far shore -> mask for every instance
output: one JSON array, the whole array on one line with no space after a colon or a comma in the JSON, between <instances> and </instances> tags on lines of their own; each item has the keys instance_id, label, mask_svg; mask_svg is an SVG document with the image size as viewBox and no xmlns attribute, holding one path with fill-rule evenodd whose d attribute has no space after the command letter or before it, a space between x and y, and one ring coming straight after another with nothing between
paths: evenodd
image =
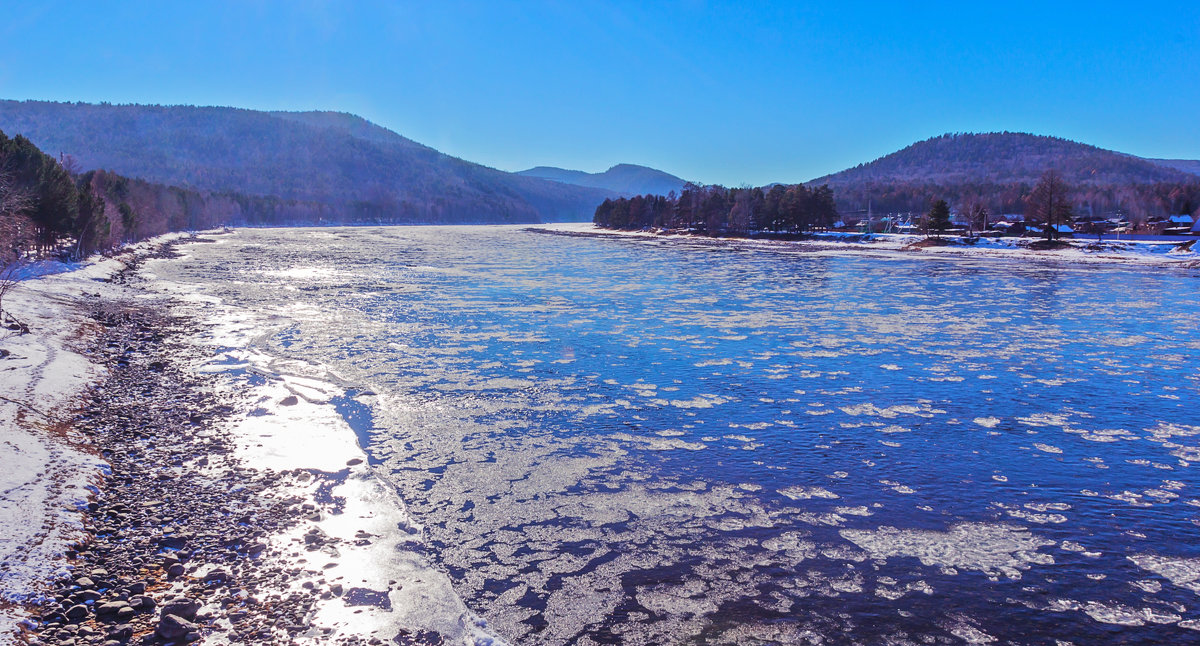
<instances>
[{"instance_id":1,"label":"far shore","mask_svg":"<svg viewBox=\"0 0 1200 646\"><path fill-rule=\"evenodd\" d=\"M720 245L742 245L769 250L820 253L867 253L889 255L899 253L942 258L976 258L1019 259L1094 264L1118 264L1191 268L1200 267L1200 250L1195 243L1200 237L1169 237L1157 236L1147 239L1083 236L1048 241L1043 238L1025 237L1000 237L932 236L910 234L825 232L722 236L674 230L625 230L601 228L591 223L564 223L529 226L528 231L558 235L672 241Z\"/></svg>"}]
</instances>

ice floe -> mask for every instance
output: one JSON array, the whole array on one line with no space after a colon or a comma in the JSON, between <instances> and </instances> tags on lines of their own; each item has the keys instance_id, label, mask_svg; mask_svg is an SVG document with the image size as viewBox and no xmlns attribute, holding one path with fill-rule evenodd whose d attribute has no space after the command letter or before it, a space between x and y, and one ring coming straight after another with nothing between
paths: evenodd
<instances>
[{"instance_id":1,"label":"ice floe","mask_svg":"<svg viewBox=\"0 0 1200 646\"><path fill-rule=\"evenodd\" d=\"M1005 524L963 523L952 527L945 531L902 529L886 526L873 530L842 529L840 533L843 537L869 553L872 558L884 560L897 557L914 557L927 566L976 570L992 576L1005 576L1011 579L1021 579L1021 572L1035 565L1046 565L1054 563L1053 557L1038 550L1056 542L1039 537L1024 528Z\"/></svg>"}]
</instances>

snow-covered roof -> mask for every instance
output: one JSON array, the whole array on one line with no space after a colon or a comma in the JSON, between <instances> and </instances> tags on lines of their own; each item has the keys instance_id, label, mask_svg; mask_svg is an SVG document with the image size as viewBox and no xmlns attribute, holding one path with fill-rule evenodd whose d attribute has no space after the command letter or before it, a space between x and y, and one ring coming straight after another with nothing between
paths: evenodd
<instances>
[{"instance_id":1,"label":"snow-covered roof","mask_svg":"<svg viewBox=\"0 0 1200 646\"><path fill-rule=\"evenodd\" d=\"M1195 222L1190 215L1174 215L1169 218L1170 222L1174 224L1187 225L1191 225Z\"/></svg>"}]
</instances>

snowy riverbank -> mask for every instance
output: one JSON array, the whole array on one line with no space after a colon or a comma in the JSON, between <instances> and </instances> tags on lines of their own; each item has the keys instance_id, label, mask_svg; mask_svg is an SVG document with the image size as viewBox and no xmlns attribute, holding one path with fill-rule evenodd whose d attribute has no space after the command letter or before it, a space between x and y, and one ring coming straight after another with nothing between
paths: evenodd
<instances>
[{"instance_id":1,"label":"snowy riverbank","mask_svg":"<svg viewBox=\"0 0 1200 646\"><path fill-rule=\"evenodd\" d=\"M5 297L3 306L31 328L32 333L22 334L12 330L0 330L0 470L0 644L11 640L23 615L23 604L37 601L47 593L46 583L70 571L66 555L73 544L86 538L83 522L88 498L93 495L106 467L87 440L69 424L83 401L85 390L103 376L104 368L88 356L88 340L99 334L98 325L87 316L88 308L98 300L115 298L122 288L105 282L126 266L134 257L179 236L174 235L134 246L117 257L94 260L70 272L23 281Z\"/></svg>"},{"instance_id":2,"label":"snowy riverbank","mask_svg":"<svg viewBox=\"0 0 1200 646\"><path fill-rule=\"evenodd\" d=\"M792 250L815 253L871 253L883 256L921 254L931 257L987 258L1078 263L1083 264L1126 264L1130 265L1192 267L1200 266L1200 247L1185 242L1165 240L1113 240L1064 239L1057 249L1040 249L1040 239L1007 237L999 238L971 238L945 237L939 246L924 246L925 236L900 234L817 233L796 240L780 240L761 238L725 238L652 231L625 231L599 228L590 223L558 223L538 225L530 229L563 235L587 235L739 246L787 251Z\"/></svg>"}]
</instances>

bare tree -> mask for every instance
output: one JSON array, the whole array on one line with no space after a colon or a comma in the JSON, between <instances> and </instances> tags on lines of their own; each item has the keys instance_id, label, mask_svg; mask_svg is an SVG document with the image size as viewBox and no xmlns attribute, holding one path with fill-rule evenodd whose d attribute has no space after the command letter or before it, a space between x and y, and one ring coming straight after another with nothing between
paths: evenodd
<instances>
[{"instance_id":1,"label":"bare tree","mask_svg":"<svg viewBox=\"0 0 1200 646\"><path fill-rule=\"evenodd\" d=\"M33 201L29 192L17 184L6 160L0 156L0 324L25 333L29 331L28 326L20 322L3 308L4 297L15 287L20 279L26 245L32 238L34 231L33 223L25 213L32 205Z\"/></svg>"},{"instance_id":2,"label":"bare tree","mask_svg":"<svg viewBox=\"0 0 1200 646\"><path fill-rule=\"evenodd\" d=\"M29 327L18 320L3 308L4 297L19 283L21 266L16 260L0 266L0 325L18 331L22 334L29 333Z\"/></svg>"},{"instance_id":3,"label":"bare tree","mask_svg":"<svg viewBox=\"0 0 1200 646\"><path fill-rule=\"evenodd\" d=\"M972 203L967 210L968 225L972 230L968 232L972 234L974 229L978 229L981 232L986 231L988 223L989 213L986 207L983 203L977 201Z\"/></svg>"},{"instance_id":4,"label":"bare tree","mask_svg":"<svg viewBox=\"0 0 1200 646\"><path fill-rule=\"evenodd\" d=\"M1029 211L1027 215L1032 221L1045 223L1045 232L1047 239L1055 239L1058 235L1058 224L1067 222L1072 214L1072 208L1069 199L1069 190L1061 175L1057 171L1049 170L1044 173L1028 199Z\"/></svg>"}]
</instances>

